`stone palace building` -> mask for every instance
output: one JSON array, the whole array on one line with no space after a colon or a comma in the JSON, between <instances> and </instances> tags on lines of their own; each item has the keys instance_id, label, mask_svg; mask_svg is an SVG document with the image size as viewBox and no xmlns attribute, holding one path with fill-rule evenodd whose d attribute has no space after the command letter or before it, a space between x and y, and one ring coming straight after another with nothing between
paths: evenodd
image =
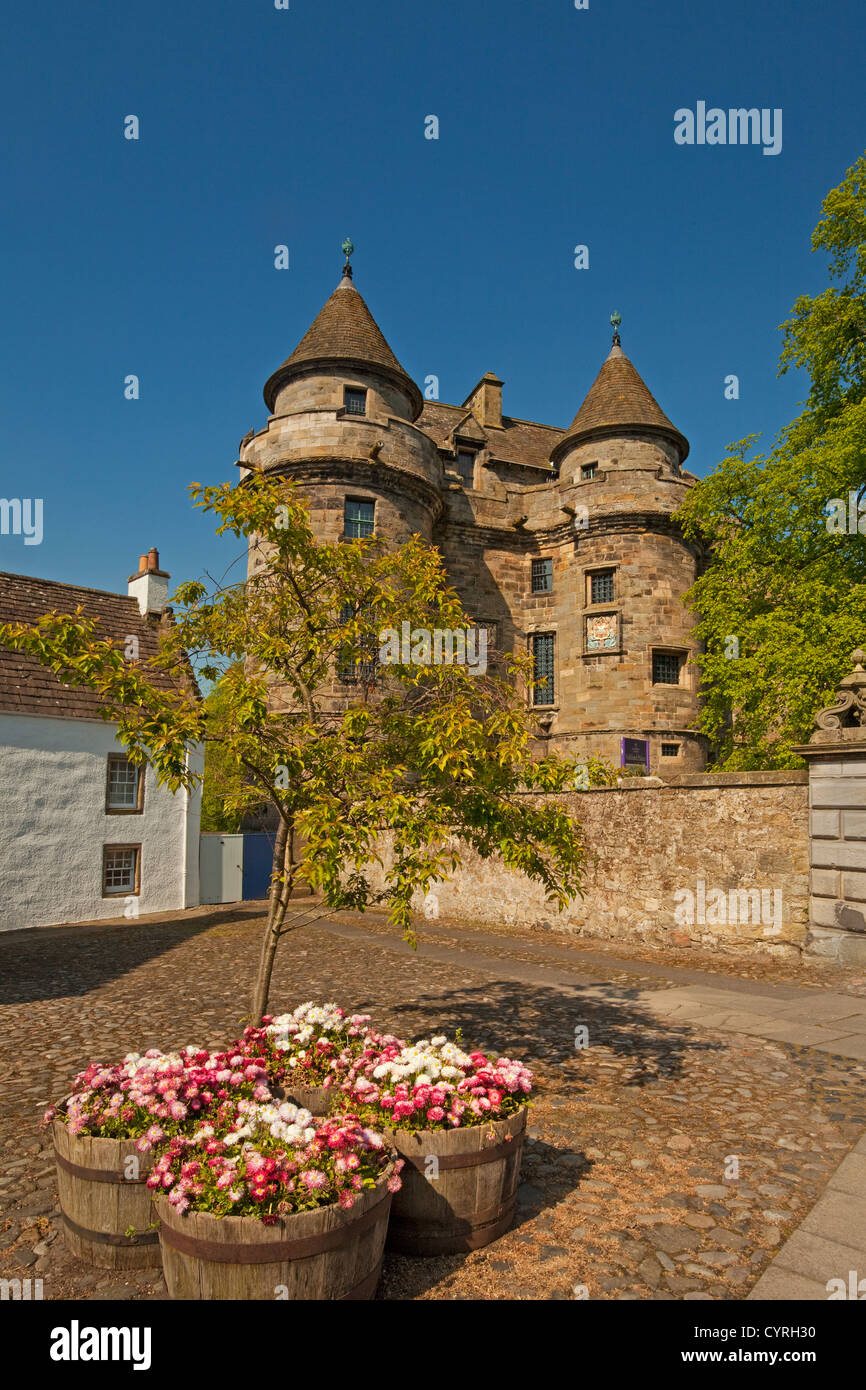
<instances>
[{"instance_id":1,"label":"stone palace building","mask_svg":"<svg viewBox=\"0 0 866 1390\"><path fill-rule=\"evenodd\" d=\"M317 532L325 540L381 534L396 541L416 532L440 549L451 581L474 622L487 627L490 650L504 652L529 647L537 681L532 693L540 739L550 748L580 756L592 752L653 773L698 771L705 765L704 741L696 732L698 671L688 661L698 649L683 596L699 572L704 557L682 534L674 515L697 478L683 468L690 445L660 407L621 347L618 330L596 379L567 429L509 417L503 410L503 381L488 371L459 406L426 399L398 361L357 289L347 260L340 283L297 346L264 385L268 424L243 438L239 459L243 477L251 470L291 476L308 495Z\"/></svg>"}]
</instances>

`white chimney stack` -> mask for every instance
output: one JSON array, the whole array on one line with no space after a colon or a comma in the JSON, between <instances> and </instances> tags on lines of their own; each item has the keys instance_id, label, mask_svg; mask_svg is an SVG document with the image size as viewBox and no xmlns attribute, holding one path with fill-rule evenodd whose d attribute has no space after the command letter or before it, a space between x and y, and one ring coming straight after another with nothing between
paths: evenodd
<instances>
[{"instance_id":1,"label":"white chimney stack","mask_svg":"<svg viewBox=\"0 0 866 1390\"><path fill-rule=\"evenodd\" d=\"M128 595L137 599L142 616L148 613L159 613L166 607L168 600L168 582L171 575L159 569L159 551L152 547L147 554L140 556L138 572L130 577L128 584Z\"/></svg>"}]
</instances>

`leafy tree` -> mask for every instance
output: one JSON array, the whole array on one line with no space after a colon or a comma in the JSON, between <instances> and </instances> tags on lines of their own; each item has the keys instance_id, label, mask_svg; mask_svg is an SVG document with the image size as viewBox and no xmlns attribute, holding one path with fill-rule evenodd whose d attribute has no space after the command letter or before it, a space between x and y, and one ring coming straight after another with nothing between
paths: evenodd
<instances>
[{"instance_id":1,"label":"leafy tree","mask_svg":"<svg viewBox=\"0 0 866 1390\"><path fill-rule=\"evenodd\" d=\"M527 667L513 660L505 677L472 672L470 666L431 661L417 632L465 630L469 620L445 579L439 553L416 537L391 550L375 539L322 545L313 535L307 506L292 484L251 475L239 486L193 487L196 504L219 517L218 532L251 538L253 563L245 583L223 589L194 582L182 585L173 598L179 608L151 668L128 663L119 649L97 635L94 623L78 615L45 615L36 626L0 625L0 643L34 654L64 682L96 689L132 760L151 763L160 782L174 790L191 784L186 751L194 741L217 747L225 765L244 770L223 791L225 813L241 816L266 800L277 824L269 912L251 1006L253 1019L265 1012L278 939L290 929L335 911L382 903L413 945L411 898L456 869L467 846L485 858L493 855L542 884L549 902L561 909L579 893L585 854L581 831L554 797L533 795L581 786L581 767L554 756L533 756L531 717L514 684ZM383 629L401 630L409 622L416 658L382 666L376 658ZM201 679L219 682L219 698L204 706L189 682L166 680L188 662ZM289 898L300 879L321 893L322 903L289 914ZM347 709L334 682L335 666L354 679Z\"/></svg>"},{"instance_id":2,"label":"leafy tree","mask_svg":"<svg viewBox=\"0 0 866 1390\"><path fill-rule=\"evenodd\" d=\"M850 653L866 638L866 158L861 158L823 202L824 215L812 238L813 250L828 254L831 284L820 296L799 296L785 325L780 375L795 366L808 370L812 386L802 413L782 431L776 445L766 456L753 453L755 435L730 446L729 456L692 490L680 514L687 536L711 545L714 558L686 597L698 614L697 636L704 642L701 729L710 738L716 765L731 769L803 766L791 745L808 742L815 713L831 699L841 677L850 670Z\"/></svg>"},{"instance_id":3,"label":"leafy tree","mask_svg":"<svg viewBox=\"0 0 866 1390\"><path fill-rule=\"evenodd\" d=\"M205 760L201 807L201 832L239 833L242 827L242 815L238 810L228 811L227 804L235 801L242 792L245 776L242 766L233 760L224 743L216 738L208 738L205 745ZM232 695L228 680L224 676L213 687L205 698L205 712L212 727L217 727L225 718ZM230 666L227 675L232 672Z\"/></svg>"}]
</instances>

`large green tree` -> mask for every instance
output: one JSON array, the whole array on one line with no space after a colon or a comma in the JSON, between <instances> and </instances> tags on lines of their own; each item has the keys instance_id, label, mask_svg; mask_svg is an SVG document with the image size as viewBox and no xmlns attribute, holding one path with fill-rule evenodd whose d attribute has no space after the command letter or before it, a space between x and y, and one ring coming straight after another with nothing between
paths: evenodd
<instances>
[{"instance_id":1,"label":"large green tree","mask_svg":"<svg viewBox=\"0 0 866 1390\"><path fill-rule=\"evenodd\" d=\"M201 805L201 832L238 833L242 828L243 816L239 810L230 810L229 806L236 801L246 779L242 766L233 759L223 743L213 737L206 742ZM230 666L225 676L219 679L205 697L205 707L208 718L213 727L218 727L226 714L226 709L233 696L229 680L232 668Z\"/></svg>"},{"instance_id":2,"label":"large green tree","mask_svg":"<svg viewBox=\"0 0 866 1390\"><path fill-rule=\"evenodd\" d=\"M813 251L827 255L830 285L819 295L799 297L784 325L780 375L795 367L808 371L811 389L800 415L784 429L768 454L754 453L755 436L731 445L728 457L692 491L680 515L686 534L711 544L714 558L687 596L698 617L697 634L704 644L701 728L711 741L714 764L728 769L802 766L791 746L808 741L815 713L831 699L840 678L850 670L850 652L866 643L866 159L860 158L823 202L824 215L812 236Z\"/></svg>"},{"instance_id":3,"label":"large green tree","mask_svg":"<svg viewBox=\"0 0 866 1390\"><path fill-rule=\"evenodd\" d=\"M439 552L415 537L392 549L374 539L324 545L313 534L307 505L293 485L252 475L241 485L192 489L196 503L219 518L218 530L251 539L255 561L246 582L224 589L187 582L173 596L177 611L152 668L131 662L82 615L45 615L36 626L0 624L0 643L35 655L64 681L96 689L132 760L151 763L160 782L174 789L192 784L187 755L191 742L217 748L222 765L237 772L222 788L224 812L239 816L268 802L276 828L270 907L250 1011L255 1020L266 1010L277 943L287 931L331 911L382 903L412 942L412 899L458 868L466 846L540 882L552 907L563 908L580 890L585 853L581 831L555 798L532 793L557 793L581 784L581 768L556 756L534 757L531 716L515 685L522 672L511 667L503 677L454 661L435 662L419 633L465 631L470 621L446 581ZM381 632L406 625L413 635L412 647L393 664L381 665ZM187 662L204 681L219 682L220 698L204 705L189 682L166 683L166 673L182 671ZM288 910L294 887L303 880L322 897L308 909ZM348 708L334 694L336 668L353 681Z\"/></svg>"}]
</instances>

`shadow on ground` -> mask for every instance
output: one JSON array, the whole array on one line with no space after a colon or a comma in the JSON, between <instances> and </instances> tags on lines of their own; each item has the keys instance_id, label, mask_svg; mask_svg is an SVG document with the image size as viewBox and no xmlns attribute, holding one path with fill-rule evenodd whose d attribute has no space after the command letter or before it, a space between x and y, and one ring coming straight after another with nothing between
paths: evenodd
<instances>
[{"instance_id":1,"label":"shadow on ground","mask_svg":"<svg viewBox=\"0 0 866 1390\"><path fill-rule=\"evenodd\" d=\"M546 1193L524 1180L518 1190L518 1205L509 1232L518 1243L531 1238L520 1234L521 1228L537 1219L579 1187L580 1180L591 1172L593 1163L585 1154L536 1140L527 1142L534 1155L552 1166L556 1172L548 1179ZM382 1281L376 1295L378 1299L409 1299L419 1297L459 1270L466 1258L466 1254L425 1258L396 1254L386 1250ZM498 1240L484 1248L490 1258L496 1260Z\"/></svg>"},{"instance_id":2,"label":"shadow on ground","mask_svg":"<svg viewBox=\"0 0 866 1390\"><path fill-rule=\"evenodd\" d=\"M217 926L239 926L261 918L268 904L260 902L252 902L142 919L34 928L0 934L0 1006L88 995L108 982L120 978L142 964Z\"/></svg>"},{"instance_id":3,"label":"shadow on ground","mask_svg":"<svg viewBox=\"0 0 866 1390\"><path fill-rule=\"evenodd\" d=\"M642 1087L658 1078L672 1079L681 1074L685 1053L720 1050L725 1045L697 1039L688 1027L671 1027L639 1005L640 991L616 985L604 986L604 998L599 998L599 985L592 985L593 994L583 994L579 988L558 989L510 980L492 980L482 986L456 988L447 995L425 995L388 1009L391 1026L400 1036L416 1038L442 1032L452 1038L459 1028L464 1047L502 1056L518 1057L537 1071L541 1089L563 1094L582 1091L582 1052L597 1047L610 1048L614 1054L631 1056L635 1065L625 1078L626 1085Z\"/></svg>"}]
</instances>

